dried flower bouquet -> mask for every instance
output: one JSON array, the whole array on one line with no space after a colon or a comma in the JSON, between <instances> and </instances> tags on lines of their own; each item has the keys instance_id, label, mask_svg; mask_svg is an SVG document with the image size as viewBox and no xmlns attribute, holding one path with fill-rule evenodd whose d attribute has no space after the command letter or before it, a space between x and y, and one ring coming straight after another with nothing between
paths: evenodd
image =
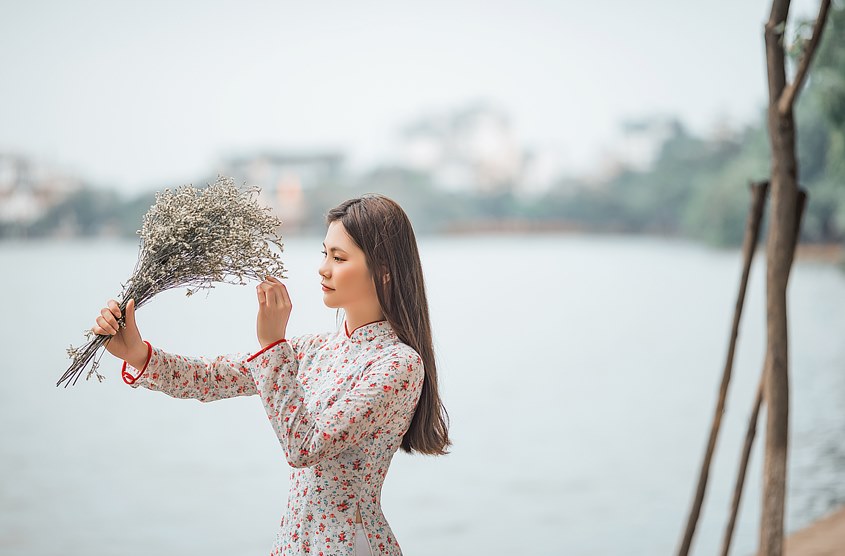
<instances>
[{"instance_id":1,"label":"dried flower bouquet","mask_svg":"<svg viewBox=\"0 0 845 556\"><path fill-rule=\"evenodd\" d=\"M270 248L273 244L280 251L284 248L278 230L281 223L266 207L260 207L256 201L258 187L239 189L231 178L218 177L216 183L201 189L188 185L157 193L155 202L143 219L139 257L132 275L124 286L118 302L122 313L129 299L134 299L136 308L140 308L157 294L170 289L186 287L189 296L199 289L213 288L213 282L245 284L247 279L263 280L266 275L284 277L284 267L279 255ZM92 361L86 380L94 373L101 382L105 378L97 371L100 357L95 358L111 337L107 335L95 335L90 330L86 333L89 341L79 348L69 347L68 354L74 361L59 380L56 386L74 384ZM124 326L123 317L117 321Z\"/></svg>"}]
</instances>

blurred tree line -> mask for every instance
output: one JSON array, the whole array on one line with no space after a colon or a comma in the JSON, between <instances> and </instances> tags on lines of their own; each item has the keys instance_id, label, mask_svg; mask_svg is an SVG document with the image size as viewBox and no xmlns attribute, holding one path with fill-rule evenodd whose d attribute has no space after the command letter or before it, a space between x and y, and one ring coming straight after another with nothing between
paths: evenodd
<instances>
[{"instance_id":1,"label":"blurred tree line","mask_svg":"<svg viewBox=\"0 0 845 556\"><path fill-rule=\"evenodd\" d=\"M542 218L565 218L582 223L590 229L685 235L719 245L740 245L749 203L748 181L768 179L770 159L765 110L761 110L757 122L730 138L706 140L691 136L678 121L648 171L623 171L599 186L573 188L570 183L536 202L530 211ZM798 183L808 191L809 201L802 226L801 242L841 242L845 237L845 6L831 7L827 31L817 52L808 81L795 109L799 166ZM790 53L793 64L800 53L796 50Z\"/></svg>"},{"instance_id":2,"label":"blurred tree line","mask_svg":"<svg viewBox=\"0 0 845 556\"><path fill-rule=\"evenodd\" d=\"M748 180L767 180L771 160L766 129L765 110L761 110L757 122L739 131L709 139L693 136L680 121L674 121L651 166L643 171L627 167L598 182L562 177L544 194L519 195L517 183L493 193L444 191L427 173L399 166L380 166L353 178L340 178L337 183L322 183L306 189L302 232L323 233L325 212L340 201L367 192L376 191L394 198L405 207L419 233L449 233L483 230L577 230L593 232L638 233L687 236L717 245L738 245L742 238L749 201ZM800 239L805 242L842 242L845 237L845 8L834 5L808 81L796 108L800 184L810 192ZM127 200L112 192L83 187L24 229L0 228L0 236L133 235L154 199L153 192ZM792 51L793 61L800 55Z\"/></svg>"}]
</instances>

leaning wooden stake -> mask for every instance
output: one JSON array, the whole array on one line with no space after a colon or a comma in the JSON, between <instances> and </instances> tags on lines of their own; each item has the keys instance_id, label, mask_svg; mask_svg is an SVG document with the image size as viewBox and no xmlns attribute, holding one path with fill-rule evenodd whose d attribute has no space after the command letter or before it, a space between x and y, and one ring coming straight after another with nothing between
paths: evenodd
<instances>
[{"instance_id":1,"label":"leaning wooden stake","mask_svg":"<svg viewBox=\"0 0 845 556\"><path fill-rule=\"evenodd\" d=\"M749 421L744 445L732 501L731 510L726 527L723 539L721 551L721 556L727 556L729 552L742 495L747 468L756 433L759 411L762 404L763 390L763 377L761 377L757 390L756 396Z\"/></svg>"},{"instance_id":2,"label":"leaning wooden stake","mask_svg":"<svg viewBox=\"0 0 845 556\"><path fill-rule=\"evenodd\" d=\"M697 488L688 519L685 532L678 552L678 556L685 556L689 553L705 495L711 462L717 441L725 406L731 376L740 320L744 303L750 269L758 239L767 190L768 190L768 181L750 184L752 199L747 220L743 248L743 267L738 294L736 300L727 355L723 371L719 394L714 413L709 437L701 467Z\"/></svg>"},{"instance_id":3,"label":"leaning wooden stake","mask_svg":"<svg viewBox=\"0 0 845 556\"><path fill-rule=\"evenodd\" d=\"M758 385L748 425L736 481L732 501L730 514L726 526L721 549L720 556L728 556L744 487L744 483L752 449L756 434L759 413L762 403L764 389L765 371L765 366ZM793 258L797 243L798 235L807 197L805 190L800 190L797 209L795 241L792 248Z\"/></svg>"}]
</instances>

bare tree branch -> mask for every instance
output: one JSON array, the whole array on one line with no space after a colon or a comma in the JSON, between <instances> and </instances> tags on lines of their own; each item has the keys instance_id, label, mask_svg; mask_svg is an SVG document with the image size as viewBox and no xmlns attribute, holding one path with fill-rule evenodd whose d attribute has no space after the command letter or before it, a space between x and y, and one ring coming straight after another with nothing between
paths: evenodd
<instances>
[{"instance_id":1,"label":"bare tree branch","mask_svg":"<svg viewBox=\"0 0 845 556\"><path fill-rule=\"evenodd\" d=\"M772 0L772 7L768 21L764 24L764 37L766 46L767 78L769 97L769 111L776 105L776 99L779 99L786 85L785 62L785 57L783 45L783 37L790 4L790 0Z\"/></svg>"},{"instance_id":2,"label":"bare tree branch","mask_svg":"<svg viewBox=\"0 0 845 556\"><path fill-rule=\"evenodd\" d=\"M778 110L782 115L791 109L796 99L802 85L805 79L814 54L820 41L825 25L830 4L830 0L822 0L820 5L819 14L814 24L813 33L805 51L804 51L795 76L792 82L783 91L778 102Z\"/></svg>"}]
</instances>

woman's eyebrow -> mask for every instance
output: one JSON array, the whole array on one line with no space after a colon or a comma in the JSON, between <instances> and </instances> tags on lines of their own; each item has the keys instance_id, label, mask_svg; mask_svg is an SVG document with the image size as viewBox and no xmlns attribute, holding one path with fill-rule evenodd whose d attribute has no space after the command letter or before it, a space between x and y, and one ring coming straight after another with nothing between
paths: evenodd
<instances>
[{"instance_id":1,"label":"woman's eyebrow","mask_svg":"<svg viewBox=\"0 0 845 556\"><path fill-rule=\"evenodd\" d=\"M338 247L332 247L326 250L333 252L341 252L346 253L346 251ZM323 242L323 247L326 248L325 242L324 244Z\"/></svg>"}]
</instances>

